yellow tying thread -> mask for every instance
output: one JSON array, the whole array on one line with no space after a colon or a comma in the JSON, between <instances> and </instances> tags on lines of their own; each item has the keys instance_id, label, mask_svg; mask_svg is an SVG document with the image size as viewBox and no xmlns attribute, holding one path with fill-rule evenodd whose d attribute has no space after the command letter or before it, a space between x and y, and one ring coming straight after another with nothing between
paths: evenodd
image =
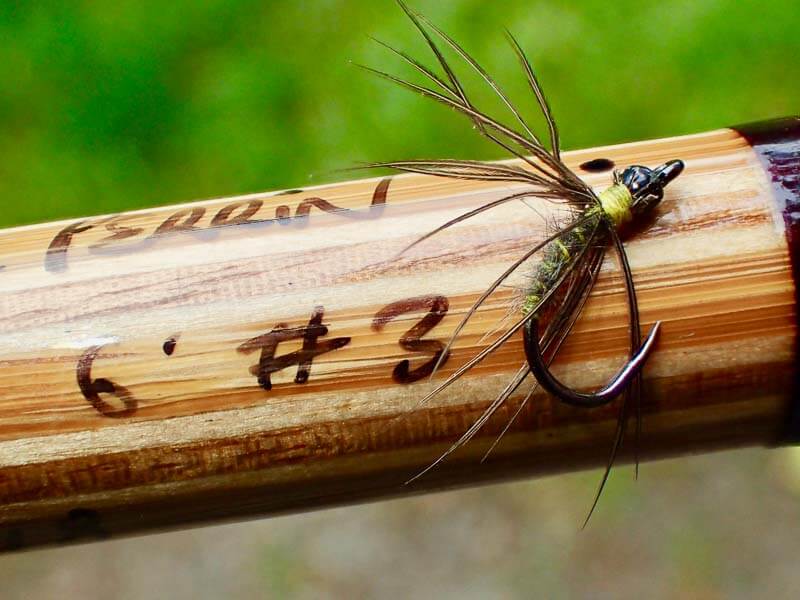
<instances>
[{"instance_id":1,"label":"yellow tying thread","mask_svg":"<svg viewBox=\"0 0 800 600\"><path fill-rule=\"evenodd\" d=\"M599 194L599 198L603 211L617 228L632 219L631 207L633 200L630 192L626 186L622 184L614 184Z\"/></svg>"}]
</instances>

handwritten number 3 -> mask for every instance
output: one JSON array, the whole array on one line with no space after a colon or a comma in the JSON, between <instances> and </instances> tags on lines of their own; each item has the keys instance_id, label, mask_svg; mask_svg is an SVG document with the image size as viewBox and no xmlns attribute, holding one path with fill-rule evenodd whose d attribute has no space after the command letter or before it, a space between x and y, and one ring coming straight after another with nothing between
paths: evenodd
<instances>
[{"instance_id":1,"label":"handwritten number 3","mask_svg":"<svg viewBox=\"0 0 800 600\"><path fill-rule=\"evenodd\" d=\"M393 371L393 378L396 382L406 384L417 381L430 375L444 350L444 344L437 340L426 340L420 339L438 324L444 317L449 309L449 303L446 297L439 295L433 296L423 296L402 300L388 305L380 310L373 319L372 329L377 332L382 330L386 324L401 315L427 309L429 313L401 336L398 342L401 347L409 352L429 353L433 355L429 361L411 371L409 359L405 359L396 365Z\"/></svg>"}]
</instances>

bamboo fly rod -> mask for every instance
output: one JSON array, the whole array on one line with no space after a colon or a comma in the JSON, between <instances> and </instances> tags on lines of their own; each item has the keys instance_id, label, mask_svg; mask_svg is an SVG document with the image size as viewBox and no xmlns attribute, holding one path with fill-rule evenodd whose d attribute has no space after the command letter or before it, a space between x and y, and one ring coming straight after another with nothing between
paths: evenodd
<instances>
[{"instance_id":1,"label":"bamboo fly rod","mask_svg":"<svg viewBox=\"0 0 800 600\"><path fill-rule=\"evenodd\" d=\"M536 393L485 462L479 460L515 412L523 392L509 399L471 442L410 486L403 483L431 463L476 420L525 360L520 335L427 404L419 402L435 384L486 345L503 313L500 303L486 305L470 323L432 383L430 367L462 315L489 283L538 238L549 218L520 203L495 209L401 253L403 248L450 218L513 190L514 185L403 175L0 230L0 548L11 549L120 535L154 529L299 510L600 465L607 460L619 406L581 410ZM684 159L687 169L668 189L650 226L625 240L640 298L643 331L658 319L663 323L657 346L644 371L643 423L638 452L642 459L744 445L781 443L791 429L796 350L795 289L792 266L800 168L800 118L755 126L567 153L565 161L594 187L609 185L612 167ZM629 338L624 288L613 256L606 262L586 308L555 363L557 374L574 386L590 389L602 383L627 357Z\"/></svg>"}]
</instances>

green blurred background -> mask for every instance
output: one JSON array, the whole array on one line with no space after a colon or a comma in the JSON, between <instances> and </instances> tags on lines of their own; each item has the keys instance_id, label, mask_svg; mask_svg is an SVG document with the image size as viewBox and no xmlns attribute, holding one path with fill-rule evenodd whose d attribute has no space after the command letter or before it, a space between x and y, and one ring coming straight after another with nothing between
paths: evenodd
<instances>
[{"instance_id":1,"label":"green blurred background","mask_svg":"<svg viewBox=\"0 0 800 600\"><path fill-rule=\"evenodd\" d=\"M80 2L2 0L0 14L0 225L5 226L213 197L321 183L348 176L336 170L366 160L431 156L501 158L456 114L375 79L349 64L351 60L406 74L402 65L367 38L371 34L425 57L425 48L391 0ZM628 469L618 469L587 532L577 531L598 479L596 472L285 518L0 558L3 597L239 597L643 597L795 597L800 546L800 455L792 450L748 450L646 465L636 485ZM508 26L530 54L559 121L565 149L702 131L727 125L800 112L800 9L796 0L761 2L638 1L554 3L532 1L420 0L414 5L453 35L519 98L526 98L524 82L501 33Z\"/></svg>"}]
</instances>

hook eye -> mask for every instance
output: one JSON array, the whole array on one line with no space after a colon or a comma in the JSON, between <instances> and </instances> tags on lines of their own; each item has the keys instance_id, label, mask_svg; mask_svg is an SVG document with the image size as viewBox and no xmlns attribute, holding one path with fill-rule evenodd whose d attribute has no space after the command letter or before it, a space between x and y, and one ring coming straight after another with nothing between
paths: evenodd
<instances>
[{"instance_id":1,"label":"hook eye","mask_svg":"<svg viewBox=\"0 0 800 600\"><path fill-rule=\"evenodd\" d=\"M672 160L667 162L655 169L655 176L661 186L665 186L679 175L681 174L685 167L685 163L681 160Z\"/></svg>"}]
</instances>

